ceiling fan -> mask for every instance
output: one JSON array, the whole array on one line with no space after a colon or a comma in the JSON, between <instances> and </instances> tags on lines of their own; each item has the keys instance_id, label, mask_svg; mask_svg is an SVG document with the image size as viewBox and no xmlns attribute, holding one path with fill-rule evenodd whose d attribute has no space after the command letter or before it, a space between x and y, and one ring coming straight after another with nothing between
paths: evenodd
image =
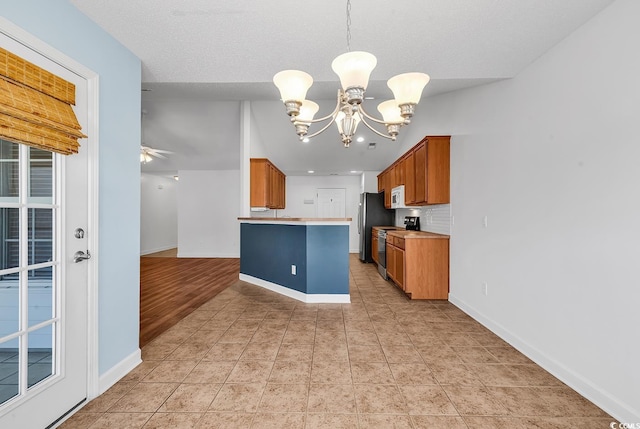
<instances>
[{"instance_id":1,"label":"ceiling fan","mask_svg":"<svg viewBox=\"0 0 640 429\"><path fill-rule=\"evenodd\" d=\"M163 154L173 154L173 152L165 150L154 149L150 147L146 146L141 146L140 157L140 162L145 164L153 160L154 157L158 158L167 159L167 157Z\"/></svg>"}]
</instances>

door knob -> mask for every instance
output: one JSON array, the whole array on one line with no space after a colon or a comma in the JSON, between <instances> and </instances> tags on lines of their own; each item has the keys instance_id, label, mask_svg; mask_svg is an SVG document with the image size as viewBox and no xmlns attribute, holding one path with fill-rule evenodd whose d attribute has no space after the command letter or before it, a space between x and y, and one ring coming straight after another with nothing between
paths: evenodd
<instances>
[{"instance_id":1,"label":"door knob","mask_svg":"<svg viewBox=\"0 0 640 429\"><path fill-rule=\"evenodd\" d=\"M86 254L82 251L78 251L74 254L73 261L76 263L78 263L84 260L87 260L91 258L90 252L87 250Z\"/></svg>"}]
</instances>

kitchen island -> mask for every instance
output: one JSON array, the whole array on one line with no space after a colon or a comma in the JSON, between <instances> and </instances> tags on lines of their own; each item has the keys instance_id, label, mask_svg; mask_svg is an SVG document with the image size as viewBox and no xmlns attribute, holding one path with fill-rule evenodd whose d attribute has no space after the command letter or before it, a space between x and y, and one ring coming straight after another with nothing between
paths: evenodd
<instances>
[{"instance_id":1,"label":"kitchen island","mask_svg":"<svg viewBox=\"0 0 640 429\"><path fill-rule=\"evenodd\" d=\"M349 226L352 218L278 218L240 217L240 280L271 290L307 303L349 303Z\"/></svg>"}]
</instances>

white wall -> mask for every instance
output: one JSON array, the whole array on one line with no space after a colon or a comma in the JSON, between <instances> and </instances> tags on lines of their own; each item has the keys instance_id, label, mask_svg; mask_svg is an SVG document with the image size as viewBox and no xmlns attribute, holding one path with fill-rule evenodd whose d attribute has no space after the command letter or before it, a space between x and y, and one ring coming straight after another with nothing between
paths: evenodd
<instances>
[{"instance_id":1,"label":"white wall","mask_svg":"<svg viewBox=\"0 0 640 429\"><path fill-rule=\"evenodd\" d=\"M378 193L378 184L377 175L380 174L380 171L364 171L361 175L361 192L365 192Z\"/></svg>"},{"instance_id":2,"label":"white wall","mask_svg":"<svg viewBox=\"0 0 640 429\"><path fill-rule=\"evenodd\" d=\"M178 193L178 257L239 257L239 240L240 234L238 221L240 202L240 170L198 171L188 171L184 170L179 172Z\"/></svg>"},{"instance_id":3,"label":"white wall","mask_svg":"<svg viewBox=\"0 0 640 429\"><path fill-rule=\"evenodd\" d=\"M177 232L178 228L177 219L177 183L173 178L141 173L141 202L140 215L141 221L140 254L142 255L169 249L176 248L178 243Z\"/></svg>"},{"instance_id":4,"label":"white wall","mask_svg":"<svg viewBox=\"0 0 640 429\"><path fill-rule=\"evenodd\" d=\"M316 217L317 204L317 199L316 192L318 188L342 188L346 189L346 198L345 202L346 216L352 218L350 229L349 247L351 253L355 253L359 252L359 246L357 226L357 220L361 180L361 176L287 176L286 181L286 209L259 213L254 213L254 215L264 216L293 217ZM305 204L304 200L313 201L313 204Z\"/></svg>"},{"instance_id":5,"label":"white wall","mask_svg":"<svg viewBox=\"0 0 640 429\"><path fill-rule=\"evenodd\" d=\"M426 134L452 134L452 214L455 218L451 242L451 300L534 359L572 387L622 421L640 422L639 380L640 332L637 314L640 307L640 253L639 142L640 58L635 47L640 39L640 1L618 0L536 61L514 79L424 100L409 131L416 133L414 141ZM481 282L488 281L488 296L482 294ZM483 228L483 217L488 216L488 228ZM420 122L428 125L416 131Z\"/></svg>"}]
</instances>

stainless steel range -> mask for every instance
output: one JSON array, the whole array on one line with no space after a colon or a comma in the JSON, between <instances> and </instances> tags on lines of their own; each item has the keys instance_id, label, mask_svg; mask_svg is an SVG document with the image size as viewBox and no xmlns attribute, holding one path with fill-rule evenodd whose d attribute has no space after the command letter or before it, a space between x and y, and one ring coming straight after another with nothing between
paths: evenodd
<instances>
[{"instance_id":1,"label":"stainless steel range","mask_svg":"<svg viewBox=\"0 0 640 429\"><path fill-rule=\"evenodd\" d=\"M387 231L384 229L378 229L378 270L380 274L385 280L387 279L386 262L386 243Z\"/></svg>"}]
</instances>

